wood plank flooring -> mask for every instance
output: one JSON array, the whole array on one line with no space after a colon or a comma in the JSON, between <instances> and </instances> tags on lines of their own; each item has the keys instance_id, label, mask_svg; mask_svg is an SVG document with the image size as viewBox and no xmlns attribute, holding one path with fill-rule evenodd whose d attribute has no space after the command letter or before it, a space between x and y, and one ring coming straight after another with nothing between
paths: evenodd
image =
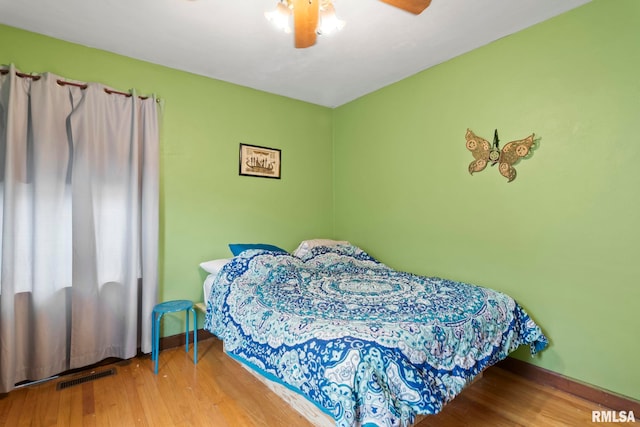
<instances>
[{"instance_id":1,"label":"wood plank flooring","mask_svg":"<svg viewBox=\"0 0 640 427\"><path fill-rule=\"evenodd\" d=\"M220 341L211 338L199 342L199 362L194 366L191 351L187 354L182 347L165 350L160 353L159 374L153 374L153 364L148 356L115 363L117 374L56 391L56 383L86 374L82 373L15 390L0 400L0 426L156 426L305 427L310 425L307 421L223 352ZM526 426L574 426L591 425L591 411L605 409L595 404L549 387L544 387L497 368L490 368L479 381L470 386L438 415L428 417L415 427L428 427L471 426L475 427ZM97 373L108 368L96 368Z\"/></svg>"}]
</instances>

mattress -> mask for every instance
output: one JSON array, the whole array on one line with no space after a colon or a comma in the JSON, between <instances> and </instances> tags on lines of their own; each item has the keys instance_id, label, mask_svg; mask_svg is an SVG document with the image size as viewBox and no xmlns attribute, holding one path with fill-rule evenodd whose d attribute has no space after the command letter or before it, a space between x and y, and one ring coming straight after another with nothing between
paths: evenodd
<instances>
[{"instance_id":1,"label":"mattress","mask_svg":"<svg viewBox=\"0 0 640 427\"><path fill-rule=\"evenodd\" d=\"M203 285L204 298L205 304L205 308L208 299L211 294L211 289L214 282L216 278L216 274L210 273L205 279Z\"/></svg>"}]
</instances>

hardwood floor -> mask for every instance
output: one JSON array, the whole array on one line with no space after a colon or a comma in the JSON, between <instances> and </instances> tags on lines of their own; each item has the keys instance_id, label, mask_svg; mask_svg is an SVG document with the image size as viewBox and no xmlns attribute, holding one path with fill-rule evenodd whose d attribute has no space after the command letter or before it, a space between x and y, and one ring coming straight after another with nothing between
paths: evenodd
<instances>
[{"instance_id":1,"label":"hardwood floor","mask_svg":"<svg viewBox=\"0 0 640 427\"><path fill-rule=\"evenodd\" d=\"M0 426L231 426L235 427L272 426L310 427L308 422L232 359L223 353L220 341L211 338L199 342L199 362L194 366L191 353L186 354L183 347L165 350L160 353L159 374L153 374L153 364L148 356L114 364L117 374L56 391L56 383L85 375L86 372L15 390L0 400ZM470 386L438 415L428 417L415 427L483 426L579 426L591 424L591 410L607 409L566 393L528 381L498 368L489 368L484 377ZM96 369L97 373L109 368L104 367Z\"/></svg>"}]
</instances>

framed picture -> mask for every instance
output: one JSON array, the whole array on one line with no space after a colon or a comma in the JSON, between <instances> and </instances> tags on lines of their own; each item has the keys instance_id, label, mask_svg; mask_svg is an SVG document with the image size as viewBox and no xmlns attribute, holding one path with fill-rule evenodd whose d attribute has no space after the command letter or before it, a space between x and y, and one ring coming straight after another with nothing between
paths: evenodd
<instances>
[{"instance_id":1,"label":"framed picture","mask_svg":"<svg viewBox=\"0 0 640 427\"><path fill-rule=\"evenodd\" d=\"M240 143L239 162L239 174L241 175L280 179L281 175L281 150L271 148Z\"/></svg>"}]
</instances>

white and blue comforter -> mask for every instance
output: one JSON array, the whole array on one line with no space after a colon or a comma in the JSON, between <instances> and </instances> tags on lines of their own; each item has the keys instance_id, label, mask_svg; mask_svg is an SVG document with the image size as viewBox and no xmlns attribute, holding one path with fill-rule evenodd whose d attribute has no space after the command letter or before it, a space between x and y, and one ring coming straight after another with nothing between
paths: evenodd
<instances>
[{"instance_id":1,"label":"white and blue comforter","mask_svg":"<svg viewBox=\"0 0 640 427\"><path fill-rule=\"evenodd\" d=\"M377 261L355 246L318 247L302 259L286 254L249 249L233 259L217 276L208 303L205 327L224 341L225 351L257 368L265 374L298 391L334 417L338 426L376 425L381 426L409 425L417 414L435 414L485 368L502 359L522 344L530 344L532 354L544 348L548 342L540 329L512 298L494 290L439 278L425 277L396 271Z\"/></svg>"}]
</instances>

